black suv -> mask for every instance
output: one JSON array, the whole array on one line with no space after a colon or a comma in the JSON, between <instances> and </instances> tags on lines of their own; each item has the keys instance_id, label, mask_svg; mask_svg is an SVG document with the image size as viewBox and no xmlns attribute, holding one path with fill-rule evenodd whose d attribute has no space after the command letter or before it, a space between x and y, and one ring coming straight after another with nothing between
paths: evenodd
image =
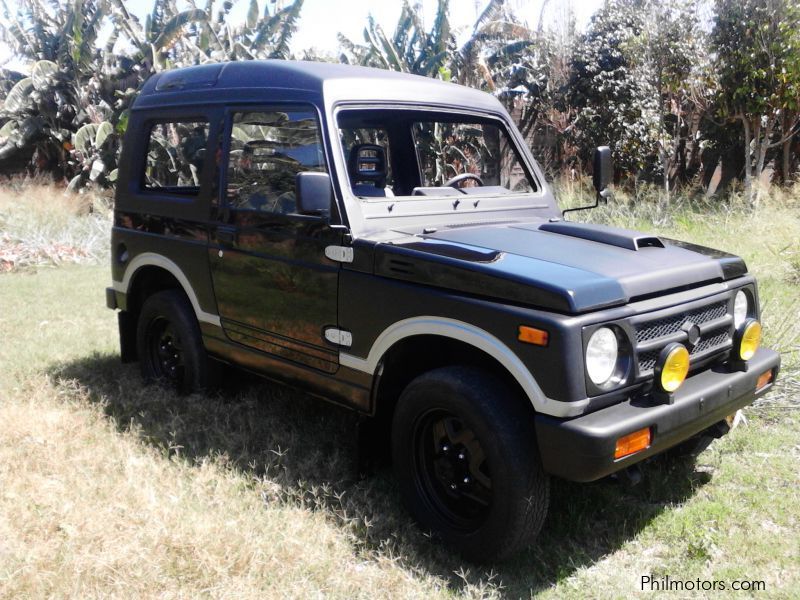
<instances>
[{"instance_id":1,"label":"black suv","mask_svg":"<svg viewBox=\"0 0 800 600\"><path fill-rule=\"evenodd\" d=\"M738 256L638 232L567 221L511 118L494 97L468 88L400 73L321 63L266 61L206 65L156 74L146 83L131 110L118 180L112 244L113 287L107 290L107 306L118 311L122 359L139 361L146 380L166 380L185 393L207 387L218 360L294 385L369 416L375 432L391 443L391 455L404 499L417 521L474 560L498 559L533 541L547 513L550 474L576 481L597 480L674 446L724 434L729 416L772 388L781 361L777 353L761 347L757 285ZM596 154L595 185L603 195L612 170L607 147Z\"/></svg>"}]
</instances>

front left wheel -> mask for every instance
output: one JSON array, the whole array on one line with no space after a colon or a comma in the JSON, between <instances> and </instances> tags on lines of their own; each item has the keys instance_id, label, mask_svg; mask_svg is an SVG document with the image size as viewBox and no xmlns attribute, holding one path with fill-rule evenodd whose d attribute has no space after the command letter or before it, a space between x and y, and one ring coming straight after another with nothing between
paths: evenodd
<instances>
[{"instance_id":1,"label":"front left wheel","mask_svg":"<svg viewBox=\"0 0 800 600\"><path fill-rule=\"evenodd\" d=\"M137 326L137 349L142 375L146 382L158 382L175 389L181 393L189 393L206 389L209 383L210 363L203 344L200 330L192 307L185 295L180 290L164 290L154 294L145 301L139 316Z\"/></svg>"},{"instance_id":2,"label":"front left wheel","mask_svg":"<svg viewBox=\"0 0 800 600\"><path fill-rule=\"evenodd\" d=\"M428 372L414 379L402 393L395 411L392 429L392 458L404 501L412 514L424 529L434 532L466 558L475 562L503 560L532 543L544 522L549 502L549 480L542 468L536 444L532 412L503 381L487 373L468 367L445 367Z\"/></svg>"}]
</instances>

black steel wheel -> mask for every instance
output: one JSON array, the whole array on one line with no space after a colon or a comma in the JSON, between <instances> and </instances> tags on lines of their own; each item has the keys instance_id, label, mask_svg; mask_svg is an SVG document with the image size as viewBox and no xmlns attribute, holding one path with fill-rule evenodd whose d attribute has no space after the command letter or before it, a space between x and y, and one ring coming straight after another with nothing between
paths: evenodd
<instances>
[{"instance_id":1,"label":"black steel wheel","mask_svg":"<svg viewBox=\"0 0 800 600\"><path fill-rule=\"evenodd\" d=\"M209 382L209 361L203 345L200 330L191 305L185 295L179 290L166 290L154 294L145 301L139 316L137 327L137 350L143 377L147 382L159 382L182 393L188 393L205 389Z\"/></svg>"},{"instance_id":2,"label":"black steel wheel","mask_svg":"<svg viewBox=\"0 0 800 600\"><path fill-rule=\"evenodd\" d=\"M160 316L149 322L146 334L147 354L147 359L155 374L156 379L170 382L174 385L183 380L185 372L185 363L181 338L173 323Z\"/></svg>"},{"instance_id":3,"label":"black steel wheel","mask_svg":"<svg viewBox=\"0 0 800 600\"><path fill-rule=\"evenodd\" d=\"M416 450L416 465L418 492L427 504L455 528L466 530L473 528L485 519L492 501L492 484L485 453L475 433L456 415L446 410L435 409L421 415L414 427L414 446Z\"/></svg>"},{"instance_id":4,"label":"black steel wheel","mask_svg":"<svg viewBox=\"0 0 800 600\"><path fill-rule=\"evenodd\" d=\"M435 533L469 560L483 562L503 560L533 542L544 521L549 503L549 479L542 469L536 444L532 410L501 380L487 373L468 367L446 367L431 371L414 379L401 394L393 419L392 430L392 457L403 499L412 514L424 529Z\"/></svg>"}]
</instances>

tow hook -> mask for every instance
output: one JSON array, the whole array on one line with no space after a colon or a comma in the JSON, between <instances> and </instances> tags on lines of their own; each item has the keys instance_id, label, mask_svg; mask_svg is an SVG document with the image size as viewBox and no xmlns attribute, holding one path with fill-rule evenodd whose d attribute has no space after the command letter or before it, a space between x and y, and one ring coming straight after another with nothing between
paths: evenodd
<instances>
[{"instance_id":1,"label":"tow hook","mask_svg":"<svg viewBox=\"0 0 800 600\"><path fill-rule=\"evenodd\" d=\"M642 471L639 465L637 464L628 467L616 473L615 476L620 482L628 487L633 487L640 483L643 477Z\"/></svg>"},{"instance_id":2,"label":"tow hook","mask_svg":"<svg viewBox=\"0 0 800 600\"><path fill-rule=\"evenodd\" d=\"M731 431L731 424L726 420L722 420L709 427L705 433L716 439L720 438L725 435Z\"/></svg>"}]
</instances>

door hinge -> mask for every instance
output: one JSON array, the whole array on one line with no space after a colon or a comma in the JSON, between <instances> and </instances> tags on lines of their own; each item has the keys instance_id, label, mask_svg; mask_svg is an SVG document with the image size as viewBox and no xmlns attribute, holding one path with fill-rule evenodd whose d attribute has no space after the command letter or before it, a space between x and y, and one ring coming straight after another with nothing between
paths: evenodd
<instances>
[{"instance_id":1,"label":"door hinge","mask_svg":"<svg viewBox=\"0 0 800 600\"><path fill-rule=\"evenodd\" d=\"M354 258L354 252L352 247L338 246L332 246L334 245L325 247L325 256L332 261L344 263L352 263Z\"/></svg>"},{"instance_id":2,"label":"door hinge","mask_svg":"<svg viewBox=\"0 0 800 600\"><path fill-rule=\"evenodd\" d=\"M329 327L324 330L324 335L327 341L340 346L349 347L352 345L352 336L351 332L338 329L338 328Z\"/></svg>"}]
</instances>

